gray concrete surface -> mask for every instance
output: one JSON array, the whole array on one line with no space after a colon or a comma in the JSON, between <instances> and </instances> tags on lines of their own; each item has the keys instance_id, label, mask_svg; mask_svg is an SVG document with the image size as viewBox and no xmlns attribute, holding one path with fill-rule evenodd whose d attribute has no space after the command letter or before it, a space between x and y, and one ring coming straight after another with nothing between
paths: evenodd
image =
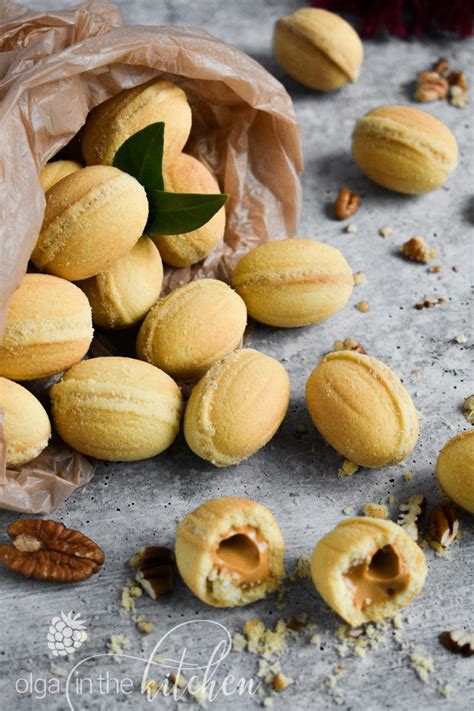
<instances>
[{"instance_id":1,"label":"gray concrete surface","mask_svg":"<svg viewBox=\"0 0 474 711\"><path fill-rule=\"evenodd\" d=\"M54 660L69 671L81 659L104 652L110 634L124 633L131 640L129 654L145 658L161 636L180 622L205 619L217 621L234 633L246 620L258 616L268 623L306 611L321 637L321 645L310 645L308 633L291 642L281 665L296 684L274 699L274 709L327 709L336 704L324 681L342 661L346 670L336 683L342 690L342 708L360 711L386 709L468 709L474 702L473 661L449 653L437 642L440 631L459 627L473 630L473 521L461 514L462 539L444 560L428 550L429 577L422 593L403 614L403 650L388 630L378 649L370 649L365 657L340 658L335 648L338 622L306 580L293 587L281 612L272 598L244 609L216 610L205 607L179 582L173 594L156 603L147 598L138 600L139 612L156 622L156 630L142 654L142 637L130 621L119 616L120 590L130 576L124 561L141 546L153 544L173 545L175 522L206 499L225 494L246 495L270 507L280 523L287 543L287 567L291 570L299 555L310 555L315 542L345 516L343 509L352 506L357 514L366 502L385 502L393 495L392 516L409 495L423 491L431 507L439 498L433 472L437 454L449 437L470 427L462 413L463 399L472 392L472 312L469 305L469 284L472 271L473 179L473 142L471 109L457 110L444 101L424 107L447 123L457 137L460 149L460 164L445 188L417 199L390 194L367 181L350 159L350 136L356 118L378 104L410 102L415 75L443 54L460 70L472 66L473 41L365 41L366 56L359 83L330 96L310 92L287 79L273 61L271 49L272 22L300 4L281 0L218 2L130 0L122 3L126 21L147 24L171 23L197 25L244 49L282 80L293 98L303 134L306 169L303 179L304 205L299 233L340 247L354 270L364 270L368 283L355 289L347 308L326 322L311 328L285 331L256 326L251 335L251 345L283 361L291 377L292 397L287 418L272 443L239 467L219 471L192 455L181 437L170 450L154 460L129 464L101 464L92 483L57 512L56 519L86 532L104 547L108 559L101 573L82 585L72 587L35 583L2 571L0 578L0 709L67 709L63 677L60 693L16 693L17 679L52 679L46 636L51 618L63 611L80 612L88 627L89 640L76 655L75 662ZM423 415L420 440L405 466L359 473L342 481L335 475L342 459L319 439L304 406L304 385L310 372L335 339L358 338L369 353L388 363L402 379ZM136 709L177 707L171 699L149 702L137 691L144 664L129 658L116 665L101 656L84 664L88 676L97 679L100 672L133 679L135 690L128 695L92 693L74 697L74 709ZM441 273L432 275L425 266L404 261L397 255L401 243L417 232L440 250ZM354 219L358 232L348 235L331 216L336 192L344 184L361 193L364 203ZM178 629L163 654L177 653L191 636L194 655L207 655L215 640L203 622L190 634ZM216 675L222 680L228 672L249 678L256 674L257 657L233 652ZM253 709L261 703L260 695L216 699L210 708ZM410 649L433 659L434 670L422 684L409 662ZM418 312L413 305L424 297L447 296L446 304ZM34 8L64 6L60 1L29 0ZM0 512L0 530L17 517L12 512ZM382 239L377 232L384 224L394 227L393 236ZM354 306L361 298L369 301L370 311L363 315ZM445 700L438 688L448 681L452 695ZM402 478L407 469L415 473L412 482ZM462 345L454 339L463 334L468 340Z\"/></svg>"}]
</instances>

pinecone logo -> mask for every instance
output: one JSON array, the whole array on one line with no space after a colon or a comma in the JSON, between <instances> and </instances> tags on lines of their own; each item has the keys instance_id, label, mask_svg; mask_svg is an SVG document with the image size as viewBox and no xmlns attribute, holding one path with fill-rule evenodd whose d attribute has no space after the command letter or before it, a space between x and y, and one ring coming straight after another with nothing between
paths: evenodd
<instances>
[{"instance_id":1,"label":"pinecone logo","mask_svg":"<svg viewBox=\"0 0 474 711\"><path fill-rule=\"evenodd\" d=\"M60 616L53 617L47 634L48 646L54 656L64 656L74 653L87 639L86 627L78 612L75 616L73 612L66 613L61 612Z\"/></svg>"}]
</instances>

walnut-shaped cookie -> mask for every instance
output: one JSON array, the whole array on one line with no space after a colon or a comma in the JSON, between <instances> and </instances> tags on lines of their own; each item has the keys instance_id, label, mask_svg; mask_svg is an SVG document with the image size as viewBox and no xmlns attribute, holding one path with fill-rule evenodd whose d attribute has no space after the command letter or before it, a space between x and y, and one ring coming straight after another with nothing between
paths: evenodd
<instances>
[{"instance_id":1,"label":"walnut-shaped cookie","mask_svg":"<svg viewBox=\"0 0 474 711\"><path fill-rule=\"evenodd\" d=\"M259 600L275 590L284 576L284 541L279 527L272 513L262 505L249 499L232 497L223 497L208 501L186 516L177 526L176 560L179 571L184 581L194 594L209 605L220 607L231 607L244 605Z\"/></svg>"},{"instance_id":2,"label":"walnut-shaped cookie","mask_svg":"<svg viewBox=\"0 0 474 711\"><path fill-rule=\"evenodd\" d=\"M342 521L315 546L311 562L311 574L316 588L325 601L349 624L354 627L370 621L376 621L392 617L421 591L427 574L427 568L423 552L401 527L390 521L366 517L361 517Z\"/></svg>"},{"instance_id":3,"label":"walnut-shaped cookie","mask_svg":"<svg viewBox=\"0 0 474 711\"><path fill-rule=\"evenodd\" d=\"M474 431L470 430L460 433L448 441L438 456L436 472L439 485L449 498L465 510L474 515Z\"/></svg>"}]
</instances>

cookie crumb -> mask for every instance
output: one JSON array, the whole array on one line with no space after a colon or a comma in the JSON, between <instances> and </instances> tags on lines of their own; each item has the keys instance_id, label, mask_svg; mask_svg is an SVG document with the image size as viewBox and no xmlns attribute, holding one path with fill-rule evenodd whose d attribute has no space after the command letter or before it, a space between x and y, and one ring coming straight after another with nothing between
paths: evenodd
<instances>
[{"instance_id":1,"label":"cookie crumb","mask_svg":"<svg viewBox=\"0 0 474 711\"><path fill-rule=\"evenodd\" d=\"M465 344L467 341L467 337L464 335L463 334L455 336L454 341L459 344Z\"/></svg>"},{"instance_id":2,"label":"cookie crumb","mask_svg":"<svg viewBox=\"0 0 474 711\"><path fill-rule=\"evenodd\" d=\"M403 478L406 481L410 481L412 480L414 475L413 473L414 472L408 471L404 473Z\"/></svg>"},{"instance_id":3,"label":"cookie crumb","mask_svg":"<svg viewBox=\"0 0 474 711\"><path fill-rule=\"evenodd\" d=\"M369 517L383 519L387 519L389 513L387 508L385 505L381 505L370 502L364 505L363 510L364 515Z\"/></svg>"},{"instance_id":4,"label":"cookie crumb","mask_svg":"<svg viewBox=\"0 0 474 711\"><path fill-rule=\"evenodd\" d=\"M365 273L361 271L353 273L353 277L354 285L360 285L366 282L367 278Z\"/></svg>"},{"instance_id":5,"label":"cookie crumb","mask_svg":"<svg viewBox=\"0 0 474 711\"><path fill-rule=\"evenodd\" d=\"M379 235L384 238L392 235L393 233L393 229L391 226L385 225L379 229Z\"/></svg>"},{"instance_id":6,"label":"cookie crumb","mask_svg":"<svg viewBox=\"0 0 474 711\"><path fill-rule=\"evenodd\" d=\"M350 223L346 226L345 231L347 233L355 233L359 230L358 229L357 225L353 223Z\"/></svg>"},{"instance_id":7,"label":"cookie crumb","mask_svg":"<svg viewBox=\"0 0 474 711\"><path fill-rule=\"evenodd\" d=\"M130 644L129 640L126 636L121 634L112 635L109 640L106 644L107 651L109 655L121 655L123 651L130 648Z\"/></svg>"},{"instance_id":8,"label":"cookie crumb","mask_svg":"<svg viewBox=\"0 0 474 711\"><path fill-rule=\"evenodd\" d=\"M434 668L432 659L429 657L425 658L416 650L411 654L410 659L411 665L414 670L421 681L424 683L428 680L429 674L433 672Z\"/></svg>"},{"instance_id":9,"label":"cookie crumb","mask_svg":"<svg viewBox=\"0 0 474 711\"><path fill-rule=\"evenodd\" d=\"M344 477L351 476L358 471L359 467L354 463L349 460L345 459L337 473L339 477Z\"/></svg>"},{"instance_id":10,"label":"cookie crumb","mask_svg":"<svg viewBox=\"0 0 474 711\"><path fill-rule=\"evenodd\" d=\"M448 684L444 684L437 687L437 690L440 695L446 698L450 697L453 691L452 686L451 688Z\"/></svg>"},{"instance_id":11,"label":"cookie crumb","mask_svg":"<svg viewBox=\"0 0 474 711\"><path fill-rule=\"evenodd\" d=\"M356 304L356 308L360 311L364 313L368 312L370 307L369 308L369 304L366 300L362 300Z\"/></svg>"}]
</instances>

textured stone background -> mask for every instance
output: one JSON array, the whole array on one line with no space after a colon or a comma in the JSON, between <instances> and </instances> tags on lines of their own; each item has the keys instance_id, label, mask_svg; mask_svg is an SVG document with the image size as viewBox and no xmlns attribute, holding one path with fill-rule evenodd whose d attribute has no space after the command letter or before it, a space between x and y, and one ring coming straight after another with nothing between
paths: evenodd
<instances>
[{"instance_id":1,"label":"textured stone background","mask_svg":"<svg viewBox=\"0 0 474 711\"><path fill-rule=\"evenodd\" d=\"M155 544L173 545L175 524L186 513L210 497L229 494L249 496L272 508L280 523L287 543L287 566L290 570L300 555L310 555L316 541L344 517L343 509L351 505L357 513L366 502L386 502L392 494L397 506L413 493L424 492L431 507L439 498L433 472L438 452L449 437L470 427L462 415L462 400L472 392L470 348L472 343L469 285L472 270L473 178L471 110L457 110L444 101L424 107L447 123L459 140L460 164L445 188L417 199L391 194L368 182L350 159L350 135L356 119L370 109L384 103L411 103L415 75L443 54L457 67L467 70L472 57L473 41L365 41L366 56L359 83L330 96L313 93L288 80L274 63L270 46L274 20L298 7L299 2L241 0L237 3L130 0L121 4L127 22L150 24L187 24L199 26L248 52L284 82L294 101L303 132L305 159L303 214L299 234L328 242L342 250L354 270L367 273L367 284L357 287L345 310L321 325L287 332L258 326L252 331L251 345L283 361L291 377L292 397L287 418L271 444L239 467L219 471L190 454L181 438L163 456L147 462L101 465L93 482L64 506L55 517L69 526L84 530L104 547L108 560L101 574L76 587L36 584L2 571L0 582L0 707L7 709L67 709L63 693L41 700L14 692L18 677L52 677L45 638L50 619L61 611L79 611L89 625L89 640L75 660L103 652L109 635L122 632L130 638L132 655L141 656L141 637L130 621L119 618L119 592L129 576L125 562L140 546ZM342 660L347 672L337 683L344 693L343 709L467 709L474 702L473 662L450 654L436 641L441 630L462 627L473 630L473 524L466 514L460 518L464 537L445 560L428 551L429 577L423 592L404 613L413 620L401 629L404 641L432 658L435 670L426 684L421 683L390 632L365 658L340 659L335 649L337 620L306 580L288 595L286 610L279 612L273 598L247 609L217 610L205 607L179 582L173 595L155 604L147 598L139 600L139 611L157 623L154 641L176 624L195 619L213 619L236 631L249 618L259 616L269 625L281 617L307 612L322 637L321 648L309 644L307 635L291 645L282 667L297 683L274 700L275 708L331 708L335 704L323 682ZM310 372L335 339L358 338L369 353L388 363L402 379L423 415L419 443L405 465L415 476L406 483L401 466L378 471L362 471L342 481L336 475L341 457L323 444L312 426L304 405L304 385ZM400 244L417 232L439 249L442 272L431 275L425 266L403 261L398 254ZM343 184L362 194L363 205L353 220L359 231L348 235L331 216L335 195ZM76 709L149 709L148 701L136 692L131 696L84 696L73 703ZM100 670L139 679L144 666L130 659L119 666L101 658L87 665L87 675L97 678ZM256 672L256 657L233 653L224 667L249 678ZM246 696L215 701L213 708L252 709L261 702ZM447 296L447 303L432 310L415 311L414 304L424 297ZM195 635L194 649L204 651L214 644L203 626ZM63 7L64 1L29 0L32 7ZM0 512L1 531L16 517L12 512ZM448 701L436 689L447 681L454 691ZM354 306L361 299L369 300L370 313L362 314ZM383 240L377 232L384 225L392 225L394 234ZM469 339L463 346L453 340L461 334ZM181 648L184 635L175 634L176 648ZM154 707L175 707L169 699ZM300 425L309 431L296 437Z\"/></svg>"}]
</instances>

